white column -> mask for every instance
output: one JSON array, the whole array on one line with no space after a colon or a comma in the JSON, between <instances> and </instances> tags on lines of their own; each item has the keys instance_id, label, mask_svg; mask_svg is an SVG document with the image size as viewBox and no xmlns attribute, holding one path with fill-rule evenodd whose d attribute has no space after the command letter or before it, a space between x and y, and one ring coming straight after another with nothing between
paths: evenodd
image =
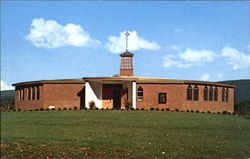
<instances>
[{"instance_id":1,"label":"white column","mask_svg":"<svg viewBox=\"0 0 250 159\"><path fill-rule=\"evenodd\" d=\"M89 103L92 101L94 101L96 105L97 108L100 109L102 108L102 84L100 83L93 83L85 82L85 106L88 110L89 108Z\"/></svg>"},{"instance_id":2,"label":"white column","mask_svg":"<svg viewBox=\"0 0 250 159\"><path fill-rule=\"evenodd\" d=\"M90 87L89 82L85 82L85 106L88 110L89 108L89 92L91 88Z\"/></svg>"},{"instance_id":3,"label":"white column","mask_svg":"<svg viewBox=\"0 0 250 159\"><path fill-rule=\"evenodd\" d=\"M135 110L136 108L136 82L132 82L132 106Z\"/></svg>"}]
</instances>

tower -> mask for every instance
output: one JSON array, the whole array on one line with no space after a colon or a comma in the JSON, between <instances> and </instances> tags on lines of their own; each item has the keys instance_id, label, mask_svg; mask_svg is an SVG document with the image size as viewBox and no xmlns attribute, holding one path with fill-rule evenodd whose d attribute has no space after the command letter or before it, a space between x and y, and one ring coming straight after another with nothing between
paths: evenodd
<instances>
[{"instance_id":1,"label":"tower","mask_svg":"<svg viewBox=\"0 0 250 159\"><path fill-rule=\"evenodd\" d=\"M127 32L125 33L126 37L126 51L124 53L120 54L121 58L120 67L120 76L133 76L133 64L132 59L134 55L135 54L133 54L129 52L128 51L128 40L129 32Z\"/></svg>"}]
</instances>

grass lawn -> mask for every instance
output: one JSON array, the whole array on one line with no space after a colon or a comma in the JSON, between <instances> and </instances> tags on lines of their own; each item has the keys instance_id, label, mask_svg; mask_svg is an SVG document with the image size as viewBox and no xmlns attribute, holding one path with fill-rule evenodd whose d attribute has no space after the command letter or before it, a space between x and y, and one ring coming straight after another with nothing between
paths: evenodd
<instances>
[{"instance_id":1,"label":"grass lawn","mask_svg":"<svg viewBox=\"0 0 250 159\"><path fill-rule=\"evenodd\" d=\"M79 158L182 158L192 158L213 159L230 158L235 159L246 158L250 158L250 118L242 116L210 114L183 112L149 111L136 111L102 110L96 111L90 110L80 110L76 111L57 111L7 112L1 113L1 158Z\"/></svg>"}]
</instances>

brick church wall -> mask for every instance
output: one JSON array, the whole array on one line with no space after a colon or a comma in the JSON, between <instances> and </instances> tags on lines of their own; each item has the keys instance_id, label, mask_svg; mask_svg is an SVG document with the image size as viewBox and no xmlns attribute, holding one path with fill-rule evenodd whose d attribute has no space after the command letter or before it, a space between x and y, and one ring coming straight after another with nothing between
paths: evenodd
<instances>
[{"instance_id":1,"label":"brick church wall","mask_svg":"<svg viewBox=\"0 0 250 159\"><path fill-rule=\"evenodd\" d=\"M141 86L143 89L143 100L141 101L137 101L136 107L140 109L142 108L146 109L155 108L161 109L164 108L168 108L171 110L176 110L174 109L183 110L192 110L196 111L197 110L201 112L203 111L206 112L208 111L213 112L221 112L225 111L232 112L234 111L234 89L232 88L228 88L229 90L229 98L228 102L224 101L223 103L222 98L222 87L217 86L218 90L218 100L216 101L212 100L212 101L207 100L206 102L203 98L203 96L204 92L203 92L205 85L196 85L199 89L199 96L198 101L192 100L187 100L187 89L188 85L186 84L148 84L138 83L137 85L137 89ZM159 93L166 93L167 95L167 102L164 104L159 104L158 101L158 97ZM190 85L194 88L194 84ZM215 88L215 86L212 87Z\"/></svg>"}]
</instances>

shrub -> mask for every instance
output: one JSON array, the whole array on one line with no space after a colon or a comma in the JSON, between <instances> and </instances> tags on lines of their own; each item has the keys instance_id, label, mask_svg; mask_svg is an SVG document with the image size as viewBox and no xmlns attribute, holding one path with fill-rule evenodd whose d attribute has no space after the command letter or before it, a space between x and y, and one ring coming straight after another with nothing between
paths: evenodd
<instances>
[{"instance_id":1,"label":"shrub","mask_svg":"<svg viewBox=\"0 0 250 159\"><path fill-rule=\"evenodd\" d=\"M131 108L131 110L134 110L134 108Z\"/></svg>"},{"instance_id":2,"label":"shrub","mask_svg":"<svg viewBox=\"0 0 250 159\"><path fill-rule=\"evenodd\" d=\"M203 110L202 113L205 113Z\"/></svg>"},{"instance_id":3,"label":"shrub","mask_svg":"<svg viewBox=\"0 0 250 159\"><path fill-rule=\"evenodd\" d=\"M189 111L193 113L195 111L193 110Z\"/></svg>"},{"instance_id":4,"label":"shrub","mask_svg":"<svg viewBox=\"0 0 250 159\"><path fill-rule=\"evenodd\" d=\"M35 109L35 111L39 111L39 109Z\"/></svg>"},{"instance_id":5,"label":"shrub","mask_svg":"<svg viewBox=\"0 0 250 159\"><path fill-rule=\"evenodd\" d=\"M96 105L94 101L93 100L89 102L89 108L93 110L97 109L96 108Z\"/></svg>"},{"instance_id":6,"label":"shrub","mask_svg":"<svg viewBox=\"0 0 250 159\"><path fill-rule=\"evenodd\" d=\"M161 111L165 111L163 107L161 110Z\"/></svg>"},{"instance_id":7,"label":"shrub","mask_svg":"<svg viewBox=\"0 0 250 159\"><path fill-rule=\"evenodd\" d=\"M44 108L40 108L40 111L44 111Z\"/></svg>"},{"instance_id":8,"label":"shrub","mask_svg":"<svg viewBox=\"0 0 250 159\"><path fill-rule=\"evenodd\" d=\"M131 110L132 106L130 102L126 101L125 104L125 109L129 110L130 108Z\"/></svg>"},{"instance_id":9,"label":"shrub","mask_svg":"<svg viewBox=\"0 0 250 159\"><path fill-rule=\"evenodd\" d=\"M228 112L224 110L222 113L223 114L227 114Z\"/></svg>"},{"instance_id":10,"label":"shrub","mask_svg":"<svg viewBox=\"0 0 250 159\"><path fill-rule=\"evenodd\" d=\"M159 111L159 108L154 109L157 111Z\"/></svg>"},{"instance_id":11,"label":"shrub","mask_svg":"<svg viewBox=\"0 0 250 159\"><path fill-rule=\"evenodd\" d=\"M170 109L168 108L164 109L167 111L170 111Z\"/></svg>"},{"instance_id":12,"label":"shrub","mask_svg":"<svg viewBox=\"0 0 250 159\"><path fill-rule=\"evenodd\" d=\"M189 109L186 111L189 112Z\"/></svg>"},{"instance_id":13,"label":"shrub","mask_svg":"<svg viewBox=\"0 0 250 159\"><path fill-rule=\"evenodd\" d=\"M207 113L212 113L209 111L207 111Z\"/></svg>"},{"instance_id":14,"label":"shrub","mask_svg":"<svg viewBox=\"0 0 250 159\"><path fill-rule=\"evenodd\" d=\"M136 108L136 110L139 110L139 108Z\"/></svg>"},{"instance_id":15,"label":"shrub","mask_svg":"<svg viewBox=\"0 0 250 159\"><path fill-rule=\"evenodd\" d=\"M19 111L21 111L20 107L18 110Z\"/></svg>"},{"instance_id":16,"label":"shrub","mask_svg":"<svg viewBox=\"0 0 250 159\"><path fill-rule=\"evenodd\" d=\"M155 108L150 108L151 111L155 110Z\"/></svg>"},{"instance_id":17,"label":"shrub","mask_svg":"<svg viewBox=\"0 0 250 159\"><path fill-rule=\"evenodd\" d=\"M175 109L176 112L179 112L179 109Z\"/></svg>"},{"instance_id":18,"label":"shrub","mask_svg":"<svg viewBox=\"0 0 250 159\"><path fill-rule=\"evenodd\" d=\"M68 110L72 110L70 107Z\"/></svg>"},{"instance_id":19,"label":"shrub","mask_svg":"<svg viewBox=\"0 0 250 159\"><path fill-rule=\"evenodd\" d=\"M77 108L75 105L74 110L78 110L78 106Z\"/></svg>"},{"instance_id":20,"label":"shrub","mask_svg":"<svg viewBox=\"0 0 250 159\"><path fill-rule=\"evenodd\" d=\"M64 106L63 110L67 110L66 106L65 108Z\"/></svg>"},{"instance_id":21,"label":"shrub","mask_svg":"<svg viewBox=\"0 0 250 159\"><path fill-rule=\"evenodd\" d=\"M28 110L31 111L32 111L32 109Z\"/></svg>"},{"instance_id":22,"label":"shrub","mask_svg":"<svg viewBox=\"0 0 250 159\"><path fill-rule=\"evenodd\" d=\"M217 112L217 114L222 114L219 112Z\"/></svg>"},{"instance_id":23,"label":"shrub","mask_svg":"<svg viewBox=\"0 0 250 159\"><path fill-rule=\"evenodd\" d=\"M201 111L197 110L196 109L196 113L199 113Z\"/></svg>"},{"instance_id":24,"label":"shrub","mask_svg":"<svg viewBox=\"0 0 250 159\"><path fill-rule=\"evenodd\" d=\"M61 109L62 108L58 108L59 112Z\"/></svg>"},{"instance_id":25,"label":"shrub","mask_svg":"<svg viewBox=\"0 0 250 159\"><path fill-rule=\"evenodd\" d=\"M55 111L55 108L50 109L54 111Z\"/></svg>"},{"instance_id":26,"label":"shrub","mask_svg":"<svg viewBox=\"0 0 250 159\"><path fill-rule=\"evenodd\" d=\"M183 112L183 110L180 111Z\"/></svg>"},{"instance_id":27,"label":"shrub","mask_svg":"<svg viewBox=\"0 0 250 159\"><path fill-rule=\"evenodd\" d=\"M146 110L143 108L141 108L141 110Z\"/></svg>"},{"instance_id":28,"label":"shrub","mask_svg":"<svg viewBox=\"0 0 250 159\"><path fill-rule=\"evenodd\" d=\"M51 109L47 108L46 107L46 111L49 111Z\"/></svg>"},{"instance_id":29,"label":"shrub","mask_svg":"<svg viewBox=\"0 0 250 159\"><path fill-rule=\"evenodd\" d=\"M15 112L17 110L14 109L11 111Z\"/></svg>"}]
</instances>

